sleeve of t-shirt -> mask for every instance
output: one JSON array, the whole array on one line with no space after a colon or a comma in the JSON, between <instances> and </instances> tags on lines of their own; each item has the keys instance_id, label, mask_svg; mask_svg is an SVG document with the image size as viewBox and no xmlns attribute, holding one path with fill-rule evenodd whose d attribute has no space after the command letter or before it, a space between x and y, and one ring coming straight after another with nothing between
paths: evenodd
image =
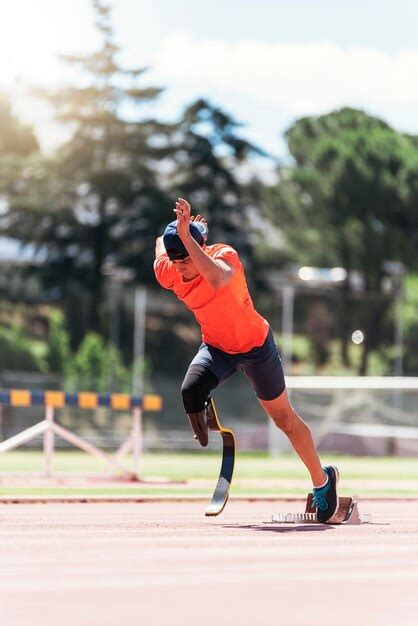
<instances>
[{"instance_id":1,"label":"sleeve of t-shirt","mask_svg":"<svg viewBox=\"0 0 418 626\"><path fill-rule=\"evenodd\" d=\"M157 280L161 286L167 289L172 289L174 283L175 269L167 254L165 253L156 258L154 262L154 272Z\"/></svg>"},{"instance_id":2,"label":"sleeve of t-shirt","mask_svg":"<svg viewBox=\"0 0 418 626\"><path fill-rule=\"evenodd\" d=\"M241 268L241 262L238 254L236 250L230 246L225 245L215 252L214 259L222 260L226 261L230 265L237 271Z\"/></svg>"}]
</instances>

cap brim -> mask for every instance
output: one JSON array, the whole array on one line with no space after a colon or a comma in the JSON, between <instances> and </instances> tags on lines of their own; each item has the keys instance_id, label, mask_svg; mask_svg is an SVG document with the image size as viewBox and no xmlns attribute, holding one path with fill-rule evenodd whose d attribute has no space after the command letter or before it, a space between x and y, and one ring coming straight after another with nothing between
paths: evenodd
<instances>
[{"instance_id":1,"label":"cap brim","mask_svg":"<svg viewBox=\"0 0 418 626\"><path fill-rule=\"evenodd\" d=\"M176 250L174 251L167 250L167 255L169 256L170 260L183 260L187 258L188 258L189 255L188 254L186 255L183 253Z\"/></svg>"}]
</instances>

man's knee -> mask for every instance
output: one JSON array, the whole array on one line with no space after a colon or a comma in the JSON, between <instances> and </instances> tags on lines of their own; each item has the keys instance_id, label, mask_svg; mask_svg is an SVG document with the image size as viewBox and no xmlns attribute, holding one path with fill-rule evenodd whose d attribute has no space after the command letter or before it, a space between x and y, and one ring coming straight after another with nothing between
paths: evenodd
<instances>
[{"instance_id":1,"label":"man's knee","mask_svg":"<svg viewBox=\"0 0 418 626\"><path fill-rule=\"evenodd\" d=\"M211 390L215 388L218 384L218 378L209 370L202 365L194 364L189 367L181 387L181 392L184 406L186 413L190 414L199 412L204 410L205 404Z\"/></svg>"},{"instance_id":2,"label":"man's knee","mask_svg":"<svg viewBox=\"0 0 418 626\"><path fill-rule=\"evenodd\" d=\"M204 396L203 391L200 384L198 380L189 380L186 375L181 387L181 392L183 403L186 413L192 413L197 412L203 409L206 398Z\"/></svg>"}]
</instances>

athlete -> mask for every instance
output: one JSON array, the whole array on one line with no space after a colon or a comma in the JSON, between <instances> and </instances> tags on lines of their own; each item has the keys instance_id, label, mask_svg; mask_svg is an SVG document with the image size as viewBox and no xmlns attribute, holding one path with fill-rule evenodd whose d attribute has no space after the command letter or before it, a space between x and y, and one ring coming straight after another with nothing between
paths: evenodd
<instances>
[{"instance_id":1,"label":"athlete","mask_svg":"<svg viewBox=\"0 0 418 626\"><path fill-rule=\"evenodd\" d=\"M289 402L281 362L269 324L255 309L247 287L244 271L238 254L231 246L220 243L207 246L207 224L203 216L191 216L191 207L185 199L178 198L174 211L178 219L168 224L162 237L157 238L154 269L157 280L161 286L172 291L193 313L201 328L203 342L187 370L181 389L184 408L195 436L203 447L208 444L208 429L206 421L205 404L211 391L226 381L238 370L242 371L251 382L260 403L265 411L286 435L309 472L313 483L314 504L318 521L325 522L333 516L338 507L337 487L338 469L332 466L322 467L308 426L298 415Z\"/></svg>"}]
</instances>

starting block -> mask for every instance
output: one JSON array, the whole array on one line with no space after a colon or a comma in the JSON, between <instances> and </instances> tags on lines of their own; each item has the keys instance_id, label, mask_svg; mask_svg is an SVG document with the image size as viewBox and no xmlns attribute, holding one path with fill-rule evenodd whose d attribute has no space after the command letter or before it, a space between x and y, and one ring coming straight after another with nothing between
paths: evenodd
<instances>
[{"instance_id":1,"label":"starting block","mask_svg":"<svg viewBox=\"0 0 418 626\"><path fill-rule=\"evenodd\" d=\"M340 497L338 507L336 513L325 523L331 525L359 525L365 523L372 523L371 515L367 514L360 515L357 502L350 497ZM318 523L317 516L312 507L313 498L313 494L309 493L307 497L305 511L304 513L286 513L274 514L272 517L272 523L291 523L295 524L314 523Z\"/></svg>"}]
</instances>

